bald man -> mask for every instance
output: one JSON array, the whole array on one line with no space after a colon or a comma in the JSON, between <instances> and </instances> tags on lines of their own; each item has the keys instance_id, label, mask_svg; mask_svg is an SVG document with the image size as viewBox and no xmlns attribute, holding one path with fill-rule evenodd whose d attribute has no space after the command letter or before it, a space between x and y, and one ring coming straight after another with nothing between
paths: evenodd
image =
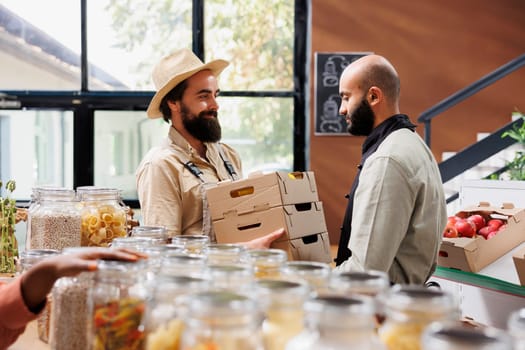
<instances>
[{"instance_id":1,"label":"bald man","mask_svg":"<svg viewBox=\"0 0 525 350\"><path fill-rule=\"evenodd\" d=\"M430 150L415 131L415 126L406 115L400 113L399 106L400 84L397 72L389 61L379 55L367 55L355 61L344 70L340 79L339 89L342 100L339 112L346 120L349 133L356 136L366 136L362 148L362 157L357 174L348 196L348 204L342 226L336 264L338 270L379 270L387 272L392 283L407 284L424 284L435 270L438 251L447 216L442 181L437 164Z\"/></svg>"}]
</instances>

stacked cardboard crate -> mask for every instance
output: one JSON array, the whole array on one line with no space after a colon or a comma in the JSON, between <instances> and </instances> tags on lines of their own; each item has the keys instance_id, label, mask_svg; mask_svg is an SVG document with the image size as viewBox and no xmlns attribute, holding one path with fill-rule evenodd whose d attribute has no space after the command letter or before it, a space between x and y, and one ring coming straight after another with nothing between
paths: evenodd
<instances>
[{"instance_id":1,"label":"stacked cardboard crate","mask_svg":"<svg viewBox=\"0 0 525 350\"><path fill-rule=\"evenodd\" d=\"M221 182L213 187L207 189L207 197L211 216L216 237L218 243L227 243L247 241L263 236L282 227L286 229L286 233L272 244L272 248L278 248L287 251L290 260L303 260L327 262L331 262L330 247L322 203L319 198L313 172L276 172L268 174L255 174L243 180Z\"/></svg>"},{"instance_id":2,"label":"stacked cardboard crate","mask_svg":"<svg viewBox=\"0 0 525 350\"><path fill-rule=\"evenodd\" d=\"M492 206L487 202L481 202L477 205L468 207L456 213L456 216L464 218L474 214L479 214L487 218L498 218L503 220L506 225L504 230L488 240L477 234L474 238L459 237L457 238L443 238L439 252L438 261L438 265L457 269L470 272L478 272L505 254L525 241L525 209L521 208L515 208L512 203L503 203L501 207L496 207Z\"/></svg>"}]
</instances>

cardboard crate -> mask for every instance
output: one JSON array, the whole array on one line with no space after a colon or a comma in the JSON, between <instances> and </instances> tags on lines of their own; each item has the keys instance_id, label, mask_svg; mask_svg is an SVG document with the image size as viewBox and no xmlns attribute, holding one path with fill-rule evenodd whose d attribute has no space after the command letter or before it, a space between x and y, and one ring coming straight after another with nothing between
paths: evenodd
<instances>
[{"instance_id":1,"label":"cardboard crate","mask_svg":"<svg viewBox=\"0 0 525 350\"><path fill-rule=\"evenodd\" d=\"M317 202L319 199L315 180L313 172L293 172L289 173L283 171L266 174L257 173L249 176L248 178L234 181L223 181L214 186L207 188L207 198L212 221L222 219L230 212L235 212L239 215L255 211L259 211L279 206L301 203Z\"/></svg>"},{"instance_id":2,"label":"cardboard crate","mask_svg":"<svg viewBox=\"0 0 525 350\"><path fill-rule=\"evenodd\" d=\"M513 259L517 274L518 274L519 280L521 285L525 287L525 246L524 248L519 250L513 254Z\"/></svg>"},{"instance_id":3,"label":"cardboard crate","mask_svg":"<svg viewBox=\"0 0 525 350\"><path fill-rule=\"evenodd\" d=\"M470 272L478 272L485 267L520 244L525 241L525 209L516 208L510 203L505 203L500 207L493 207L487 202L480 202L479 205L468 207L457 213L457 216L465 218L470 215L477 214L494 218L500 218L505 220L507 225L506 228L495 236L487 240L479 235L474 238L458 237L460 238L443 238L439 252L438 261L438 265L457 269Z\"/></svg>"},{"instance_id":4,"label":"cardboard crate","mask_svg":"<svg viewBox=\"0 0 525 350\"><path fill-rule=\"evenodd\" d=\"M238 216L236 212L230 212L222 219L213 221L213 226L218 243L231 243L251 240L263 236L280 228L286 228L287 234L279 238L278 241L287 241L327 231L322 202L318 202L289 205L276 207L265 210L252 212Z\"/></svg>"},{"instance_id":5,"label":"cardboard crate","mask_svg":"<svg viewBox=\"0 0 525 350\"><path fill-rule=\"evenodd\" d=\"M284 250L287 252L289 260L315 261L319 262L332 263L331 248L329 240L329 236L327 232L316 234L290 240L274 242L271 247Z\"/></svg>"}]
</instances>

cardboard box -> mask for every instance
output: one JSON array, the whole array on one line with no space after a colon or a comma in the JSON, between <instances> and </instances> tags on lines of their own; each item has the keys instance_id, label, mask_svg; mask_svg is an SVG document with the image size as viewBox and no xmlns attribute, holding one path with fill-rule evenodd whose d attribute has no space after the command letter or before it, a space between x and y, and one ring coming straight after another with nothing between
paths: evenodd
<instances>
[{"instance_id":1,"label":"cardboard box","mask_svg":"<svg viewBox=\"0 0 525 350\"><path fill-rule=\"evenodd\" d=\"M520 244L525 241L525 209L516 208L510 203L505 203L500 207L493 207L487 202L480 202L479 205L468 207L455 215L465 218L474 214L479 214L493 218L500 218L505 220L507 224L506 228L495 236L487 240L480 236L473 238L467 238L463 237L455 238L443 238L438 257L438 265L457 269L470 272L478 272L485 267Z\"/></svg>"},{"instance_id":2,"label":"cardboard box","mask_svg":"<svg viewBox=\"0 0 525 350\"><path fill-rule=\"evenodd\" d=\"M287 252L289 260L293 260L314 261L328 263L332 263L331 248L329 240L329 236L327 232L316 234L290 240L274 242L271 247L284 250Z\"/></svg>"},{"instance_id":3,"label":"cardboard box","mask_svg":"<svg viewBox=\"0 0 525 350\"><path fill-rule=\"evenodd\" d=\"M301 203L317 202L319 199L315 180L313 172L275 172L267 174L256 173L245 179L219 182L218 184L207 189L207 197L212 221L218 220L223 218L230 212L235 212L240 215L255 211L260 211L279 206Z\"/></svg>"},{"instance_id":4,"label":"cardboard box","mask_svg":"<svg viewBox=\"0 0 525 350\"><path fill-rule=\"evenodd\" d=\"M521 285L525 287L525 246L524 248L519 250L513 254L513 259L514 263L519 279Z\"/></svg>"},{"instance_id":5,"label":"cardboard box","mask_svg":"<svg viewBox=\"0 0 525 350\"><path fill-rule=\"evenodd\" d=\"M322 202L317 202L280 206L261 211L250 212L246 214L238 215L234 211L227 213L223 219L213 221L213 226L218 243L231 243L251 240L263 236L280 228L285 228L288 233L277 240L280 241L287 241L327 231Z\"/></svg>"}]
</instances>

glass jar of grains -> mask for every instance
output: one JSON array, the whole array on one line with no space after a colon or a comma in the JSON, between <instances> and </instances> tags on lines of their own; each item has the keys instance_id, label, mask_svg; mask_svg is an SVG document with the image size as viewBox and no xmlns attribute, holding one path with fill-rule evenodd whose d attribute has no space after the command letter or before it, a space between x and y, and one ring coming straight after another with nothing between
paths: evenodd
<instances>
[{"instance_id":1,"label":"glass jar of grains","mask_svg":"<svg viewBox=\"0 0 525 350\"><path fill-rule=\"evenodd\" d=\"M47 249L32 249L30 250L26 250L20 254L21 273L23 274L33 266L43 260L52 256L59 254L59 250ZM37 319L37 330L39 339L48 344L49 337L50 319L53 300L51 292L47 297L47 300L43 310L42 310Z\"/></svg>"},{"instance_id":2,"label":"glass jar of grains","mask_svg":"<svg viewBox=\"0 0 525 350\"><path fill-rule=\"evenodd\" d=\"M77 189L78 196L81 204L81 246L108 246L115 237L123 237L127 235L126 220L126 208L122 202L119 189L107 188L88 187Z\"/></svg>"},{"instance_id":3,"label":"glass jar of grains","mask_svg":"<svg viewBox=\"0 0 525 350\"><path fill-rule=\"evenodd\" d=\"M326 263L313 261L289 261L284 264L282 272L285 279L292 280L302 280L309 284L316 292L320 293L328 291L329 287L329 282L332 271L332 269L330 265Z\"/></svg>"},{"instance_id":4,"label":"glass jar of grains","mask_svg":"<svg viewBox=\"0 0 525 350\"><path fill-rule=\"evenodd\" d=\"M40 188L37 193L38 198L36 200L38 204L33 207L29 214L30 230L28 246L32 249L50 249L61 250L67 247L76 247L80 246L80 238L81 218L76 197L75 191L63 188Z\"/></svg>"},{"instance_id":5,"label":"glass jar of grains","mask_svg":"<svg viewBox=\"0 0 525 350\"><path fill-rule=\"evenodd\" d=\"M94 272L84 272L75 276L67 277L63 277L56 281L52 290L52 296L53 302L52 307L50 329L50 338L49 342L53 350L68 350L72 349L83 350L88 350L88 340L87 336L89 317L87 305L88 301L88 291L91 285ZM67 248L62 251L64 255L80 252L85 249L90 249L85 247L79 247L75 248Z\"/></svg>"}]
</instances>

